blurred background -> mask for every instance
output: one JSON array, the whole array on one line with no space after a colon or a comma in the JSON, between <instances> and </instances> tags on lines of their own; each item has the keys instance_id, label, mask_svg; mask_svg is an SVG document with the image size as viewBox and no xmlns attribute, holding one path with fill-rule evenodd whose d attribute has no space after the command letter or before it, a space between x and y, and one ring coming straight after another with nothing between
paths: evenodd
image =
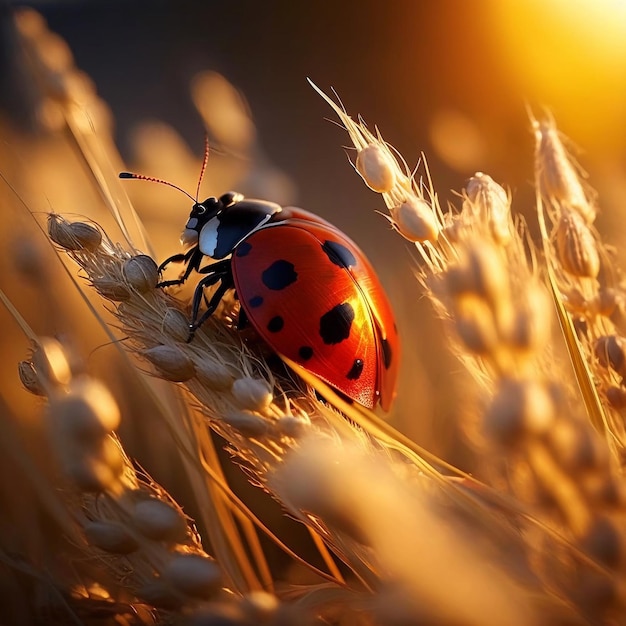
<instances>
[{"instance_id":1,"label":"blurred background","mask_svg":"<svg viewBox=\"0 0 626 626\"><path fill-rule=\"evenodd\" d=\"M331 111L306 81L308 76L327 92L334 87L351 115L361 115L372 129L375 124L413 168L424 151L442 204L458 201L455 193L475 171L484 171L513 192L515 209L527 215L533 231L533 146L527 107L537 114L550 110L561 128L585 152L577 153L602 196L599 228L609 230L614 243L620 243L626 149L626 4L615 0L441 0L433 3L414 0L340 2L155 0L145 1L76 1L19 3L35 8L66 44L43 44L42 27L22 24L21 32L60 75L74 62L73 85L64 78L63 88L81 107L91 96L93 130L105 145L117 145L122 158L107 156L113 169L126 167L169 180L194 193L202 154L205 127L213 150L201 196L236 188L246 194L299 205L330 219L356 240L371 258L391 296L405 341L405 365L396 417L414 438L439 448L445 440L446 414L459 405L452 391L456 365L442 350L441 330L421 296L414 274L414 255L375 211L384 209L380 197L368 190L353 173L343 148L348 142L344 131L323 118L332 118ZM18 4L3 2L2 104L5 112L3 172L32 211L85 214L93 198L76 190L81 167L33 147L64 129L53 107L42 106L20 56L10 15ZM190 206L182 195L161 186L130 182L121 189L111 182L114 198L128 192L142 218L159 259L178 251L178 236ZM26 304L20 310L34 317L34 309ZM14 249L7 243L2 255Z\"/></svg>"},{"instance_id":2,"label":"blurred background","mask_svg":"<svg viewBox=\"0 0 626 626\"><path fill-rule=\"evenodd\" d=\"M31 3L47 18L50 28L66 39L79 67L92 78L101 97L110 105L116 123L115 138L124 158L132 158L132 130L147 118L163 121L174 127L198 154L202 149L203 124L190 99L189 84L195 75L210 68L224 75L247 100L261 144L268 155L295 182L297 199L318 212L330 211L330 205L350 208L379 200L358 186L358 180L346 175L344 155L337 145L344 141L342 132L321 120L330 113L306 82L308 76L326 91L333 85L351 113L379 126L388 140L413 164L422 150L427 153L439 191L444 198L478 168L486 171L518 192L524 192L531 175L532 152L525 107L551 109L563 131L586 150L589 164L623 158L626 120L626 5L619 0L498 0L421 2L412 0L341 2L298 3L286 0L221 2L207 0L85 1Z\"/></svg>"}]
</instances>

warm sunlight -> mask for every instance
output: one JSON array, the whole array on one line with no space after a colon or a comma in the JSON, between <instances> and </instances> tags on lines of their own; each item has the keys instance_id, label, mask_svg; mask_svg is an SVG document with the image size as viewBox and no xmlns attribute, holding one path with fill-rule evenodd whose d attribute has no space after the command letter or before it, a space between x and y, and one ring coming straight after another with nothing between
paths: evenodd
<instances>
[{"instance_id":1,"label":"warm sunlight","mask_svg":"<svg viewBox=\"0 0 626 626\"><path fill-rule=\"evenodd\" d=\"M626 120L624 114L626 98L626 2L615 0L533 0L523 3L507 1L493 3L494 30L504 53L501 60L506 64L508 74L535 104L562 109L561 120L573 124L590 145L602 137L609 142L618 141Z\"/></svg>"}]
</instances>

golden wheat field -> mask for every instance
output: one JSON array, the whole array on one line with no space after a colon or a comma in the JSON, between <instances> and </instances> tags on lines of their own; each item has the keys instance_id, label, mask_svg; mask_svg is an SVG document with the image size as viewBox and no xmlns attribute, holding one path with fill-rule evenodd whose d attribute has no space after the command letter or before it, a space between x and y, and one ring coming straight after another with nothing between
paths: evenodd
<instances>
[{"instance_id":1,"label":"golden wheat field","mask_svg":"<svg viewBox=\"0 0 626 626\"><path fill-rule=\"evenodd\" d=\"M143 115L127 134L130 103L119 131L114 114L66 40L33 7L3 9L0 144L0 302L0 625L38 624L240 626L353 625L526 626L626 624L626 423L626 290L621 212L626 198L626 16L620 3L603 2L476 2L474 22L468 4L445 0L469 20L454 20L426 3L391 3L396 47L377 47L376 10L341 6L327 23L313 20L308 31L319 49L351 24L356 47L336 65L369 59L350 76L368 76L364 103L308 73L304 44L293 48L293 68L315 110L282 110L280 91L263 94L277 109L271 117L256 109L226 73L202 62L181 72L181 94L203 132L193 146L172 125ZM322 216L362 243L395 309L402 355L397 396L389 412L352 402L296 362L277 355L238 320L241 304L234 291L210 281L194 296L201 273L191 271L185 285L174 285L181 266L161 270L165 258L185 251L177 240L194 202L232 190L287 206L299 203L298 187L312 202L331 207ZM509 81L517 80L517 118L505 112L507 101L482 72L438 75L449 59L473 56L471 27L489 21ZM289 173L272 160L260 128L270 118L270 126L306 127L324 143L323 154L301 144L288 147ZM241 24L240 37L259 33L258 54L263 57L273 9L295 21L293 3L275 2L258 12L258 24ZM435 56L420 85L391 52L414 53L420 35ZM108 42L97 42L128 89L141 87ZM122 19L124 3L94 12L96 21ZM358 110L372 106L373 111L399 110L387 119L362 119ZM190 323L214 303L216 310L190 336ZM170 13L206 11L209 4L186 2ZM162 183L119 178L129 170ZM48 9L54 22L74 9ZM154 16L142 6L146 34ZM468 109L451 104L466 92ZM394 138L387 126L407 131Z\"/></svg>"}]
</instances>

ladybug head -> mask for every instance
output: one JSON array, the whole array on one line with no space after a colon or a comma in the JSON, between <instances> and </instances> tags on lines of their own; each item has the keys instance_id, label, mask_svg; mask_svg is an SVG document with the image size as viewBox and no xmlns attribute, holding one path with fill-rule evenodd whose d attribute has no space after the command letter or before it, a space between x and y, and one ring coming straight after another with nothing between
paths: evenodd
<instances>
[{"instance_id":1,"label":"ladybug head","mask_svg":"<svg viewBox=\"0 0 626 626\"><path fill-rule=\"evenodd\" d=\"M181 236L181 242L185 245L194 245L198 243L199 235L205 225L213 220L217 223L222 212L243 199L243 195L233 191L223 194L218 198L210 197L202 202L196 202L193 206L184 230Z\"/></svg>"},{"instance_id":2,"label":"ladybug head","mask_svg":"<svg viewBox=\"0 0 626 626\"><path fill-rule=\"evenodd\" d=\"M181 188L165 180L128 172L120 172L119 177L125 179L143 180L160 183L174 188L183 193L194 202L187 222L181 237L181 244L188 246L198 246L201 253L215 259L222 259L231 254L242 241L271 220L283 209L275 203L258 200L246 200L242 194L231 191L217 197L210 197L198 203L197 196L208 156L207 147L195 198Z\"/></svg>"}]
</instances>

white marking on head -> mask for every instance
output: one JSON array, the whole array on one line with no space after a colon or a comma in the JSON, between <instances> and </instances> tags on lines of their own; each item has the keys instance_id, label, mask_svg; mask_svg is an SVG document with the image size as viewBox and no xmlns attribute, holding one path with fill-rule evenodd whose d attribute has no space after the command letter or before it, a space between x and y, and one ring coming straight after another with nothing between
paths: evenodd
<instances>
[{"instance_id":1,"label":"white marking on head","mask_svg":"<svg viewBox=\"0 0 626 626\"><path fill-rule=\"evenodd\" d=\"M200 251L211 258L215 253L218 242L218 228L220 224L220 221L218 217L212 217L201 229L198 242Z\"/></svg>"},{"instance_id":2,"label":"white marking on head","mask_svg":"<svg viewBox=\"0 0 626 626\"><path fill-rule=\"evenodd\" d=\"M185 246L189 246L194 245L198 243L198 232L193 229L186 228L182 233L180 239L181 244Z\"/></svg>"}]
</instances>

